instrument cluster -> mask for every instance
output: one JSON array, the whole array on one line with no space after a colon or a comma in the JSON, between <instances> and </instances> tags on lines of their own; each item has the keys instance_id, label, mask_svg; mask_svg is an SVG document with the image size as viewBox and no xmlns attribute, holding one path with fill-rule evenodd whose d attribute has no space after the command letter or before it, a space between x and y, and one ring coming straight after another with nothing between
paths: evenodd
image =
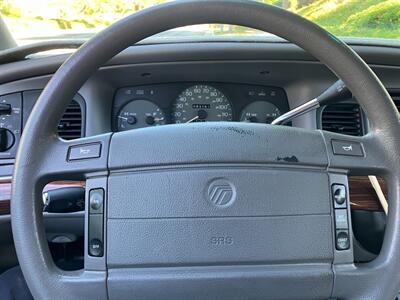
<instances>
[{"instance_id":1,"label":"instrument cluster","mask_svg":"<svg viewBox=\"0 0 400 300\"><path fill-rule=\"evenodd\" d=\"M265 86L228 83L193 83L183 82L181 83L169 83L121 88L116 91L113 107L113 131L122 131L146 127L163 125L168 124L215 121L226 121L249 122L269 124L276 118L289 110L286 94L282 88Z\"/></svg>"}]
</instances>

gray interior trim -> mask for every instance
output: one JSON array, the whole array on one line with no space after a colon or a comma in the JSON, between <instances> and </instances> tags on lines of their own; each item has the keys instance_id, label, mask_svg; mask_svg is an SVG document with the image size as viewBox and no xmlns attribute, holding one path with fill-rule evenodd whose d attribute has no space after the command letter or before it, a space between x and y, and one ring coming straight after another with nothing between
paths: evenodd
<instances>
[{"instance_id":1,"label":"gray interior trim","mask_svg":"<svg viewBox=\"0 0 400 300\"><path fill-rule=\"evenodd\" d=\"M143 63L159 62L219 60L227 61L232 60L268 60L315 61L315 59L300 48L290 43L249 43L218 42L214 43L205 43L163 44L132 46L122 52L105 64L109 66ZM7 64L0 66L0 83L2 83L38 76L46 75L54 73L69 56L65 54L29 59L24 61ZM362 45L357 45L352 47L358 54L370 64L392 66L400 66L398 58L400 54L400 49L380 46Z\"/></svg>"},{"instance_id":2,"label":"gray interior trim","mask_svg":"<svg viewBox=\"0 0 400 300\"><path fill-rule=\"evenodd\" d=\"M141 295L147 299L161 299L167 297L173 299L211 299L220 300L222 295L227 299L269 299L273 300L288 299L306 300L317 299L326 299L330 297L329 292L332 288L332 277L329 264L296 264L298 265L238 266L185 267L170 268L118 269L110 270L108 283L110 299L131 299L132 295ZM291 282L290 287L287 286L285 296L277 287L287 280ZM314 287L305 290L303 285L307 282L313 282ZM230 278L229 282L225 278Z\"/></svg>"},{"instance_id":3,"label":"gray interior trim","mask_svg":"<svg viewBox=\"0 0 400 300\"><path fill-rule=\"evenodd\" d=\"M11 48L6 50L0 51L0 64L4 64L17 61L21 61L25 59L29 55L43 51L46 51L56 49L75 49L80 47L84 43L81 41L73 41L64 40L60 41L48 41L16 47Z\"/></svg>"}]
</instances>

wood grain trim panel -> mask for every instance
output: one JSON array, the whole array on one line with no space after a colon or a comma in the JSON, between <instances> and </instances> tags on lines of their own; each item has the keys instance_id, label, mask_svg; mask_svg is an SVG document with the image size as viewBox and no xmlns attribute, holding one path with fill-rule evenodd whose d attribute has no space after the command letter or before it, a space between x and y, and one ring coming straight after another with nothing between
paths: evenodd
<instances>
[{"instance_id":1,"label":"wood grain trim panel","mask_svg":"<svg viewBox=\"0 0 400 300\"><path fill-rule=\"evenodd\" d=\"M45 192L50 190L59 189L57 188L72 187L78 186L81 187L85 187L85 182L83 181L55 181L57 182L52 182L48 184L45 186L43 191Z\"/></svg>"},{"instance_id":2,"label":"wood grain trim panel","mask_svg":"<svg viewBox=\"0 0 400 300\"><path fill-rule=\"evenodd\" d=\"M354 210L382 211L382 208L374 190L367 176L353 176L348 179L351 207ZM11 182L0 183L0 215L5 215L10 213L10 204ZM44 191L73 186L85 186L85 182L79 181L58 181L47 184ZM384 180L380 178L378 178L385 196L387 197L387 189Z\"/></svg>"},{"instance_id":3,"label":"wood grain trim panel","mask_svg":"<svg viewBox=\"0 0 400 300\"><path fill-rule=\"evenodd\" d=\"M6 215L10 213L10 200L0 200L0 215Z\"/></svg>"},{"instance_id":4,"label":"wood grain trim panel","mask_svg":"<svg viewBox=\"0 0 400 300\"><path fill-rule=\"evenodd\" d=\"M375 191L370 182L368 176L352 176L348 178L351 207L354 210L383 211L383 210ZM387 188L385 182L382 178L378 178L379 183L386 198L387 198Z\"/></svg>"},{"instance_id":5,"label":"wood grain trim panel","mask_svg":"<svg viewBox=\"0 0 400 300\"><path fill-rule=\"evenodd\" d=\"M10 214L10 209L11 187L11 181L7 182L4 182L0 183L0 215L5 215ZM52 182L46 185L43 191L47 191L65 187L72 187L77 186L84 187L86 182L82 181L55 181L57 182Z\"/></svg>"},{"instance_id":6,"label":"wood grain trim panel","mask_svg":"<svg viewBox=\"0 0 400 300\"><path fill-rule=\"evenodd\" d=\"M0 215L5 215L10 213L10 200L11 186L11 182L1 182L0 185Z\"/></svg>"}]
</instances>

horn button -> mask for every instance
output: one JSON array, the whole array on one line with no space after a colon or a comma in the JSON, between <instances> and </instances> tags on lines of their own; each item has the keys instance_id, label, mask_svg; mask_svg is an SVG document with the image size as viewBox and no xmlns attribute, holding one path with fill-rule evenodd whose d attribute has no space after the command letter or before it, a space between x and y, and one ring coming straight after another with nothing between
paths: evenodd
<instances>
[{"instance_id":1,"label":"horn button","mask_svg":"<svg viewBox=\"0 0 400 300\"><path fill-rule=\"evenodd\" d=\"M177 168L171 171L160 170L111 174L109 178L107 263L110 268L151 265L151 266L269 263L281 262L328 261L332 259L332 235L330 210L328 174L321 171L305 171L251 167L232 167L226 168L211 167ZM303 189L311 185L313 189Z\"/></svg>"}]
</instances>

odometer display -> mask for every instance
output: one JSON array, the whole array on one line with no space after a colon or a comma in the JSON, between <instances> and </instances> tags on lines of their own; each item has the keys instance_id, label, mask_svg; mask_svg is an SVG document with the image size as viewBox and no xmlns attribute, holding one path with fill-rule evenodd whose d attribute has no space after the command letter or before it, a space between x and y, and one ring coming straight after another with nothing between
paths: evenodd
<instances>
[{"instance_id":1,"label":"odometer display","mask_svg":"<svg viewBox=\"0 0 400 300\"><path fill-rule=\"evenodd\" d=\"M175 123L201 122L210 121L232 121L232 107L226 96L220 90L208 85L195 85L184 90L177 98L173 106L172 117Z\"/></svg>"}]
</instances>

